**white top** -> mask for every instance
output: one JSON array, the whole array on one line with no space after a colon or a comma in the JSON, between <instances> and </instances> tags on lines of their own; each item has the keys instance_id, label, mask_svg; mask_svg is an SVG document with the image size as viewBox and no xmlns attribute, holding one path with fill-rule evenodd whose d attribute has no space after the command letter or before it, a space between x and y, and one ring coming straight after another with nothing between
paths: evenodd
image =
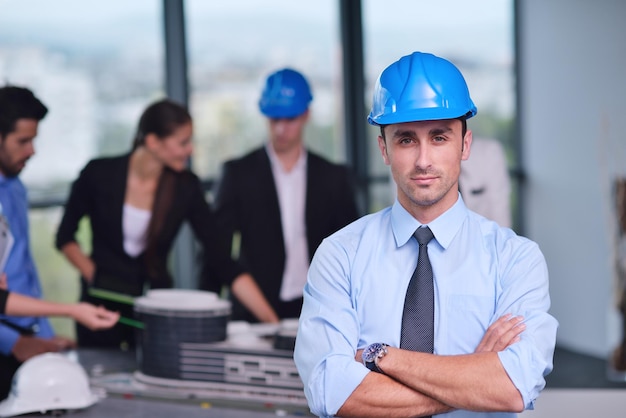
<instances>
[{"instance_id":1,"label":"white top","mask_svg":"<svg viewBox=\"0 0 626 418\"><path fill-rule=\"evenodd\" d=\"M305 214L306 182L307 151L303 148L299 158L292 170L288 172L284 169L272 147L268 143L266 147L270 160L279 203L286 259L279 298L284 301L294 300L302 296L309 266L308 246L306 237Z\"/></svg>"},{"instance_id":2,"label":"white top","mask_svg":"<svg viewBox=\"0 0 626 418\"><path fill-rule=\"evenodd\" d=\"M124 204L123 211L123 223L124 249L127 254L133 257L137 256L143 252L146 246L147 235L148 227L152 214L150 210L140 209L128 204Z\"/></svg>"}]
</instances>

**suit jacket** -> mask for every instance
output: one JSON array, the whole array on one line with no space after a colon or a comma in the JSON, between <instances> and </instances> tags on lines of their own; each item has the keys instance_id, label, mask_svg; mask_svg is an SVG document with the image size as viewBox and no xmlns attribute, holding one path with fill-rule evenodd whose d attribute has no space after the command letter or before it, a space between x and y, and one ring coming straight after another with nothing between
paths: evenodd
<instances>
[{"instance_id":1,"label":"suit jacket","mask_svg":"<svg viewBox=\"0 0 626 418\"><path fill-rule=\"evenodd\" d=\"M89 217L92 237L92 258L96 266L95 286L136 296L141 294L146 283L155 288L172 286L173 280L167 268L167 256L183 222L188 220L196 237L204 246L206 265L221 282L230 283L242 270L231 258L222 241L226 236L219 233L214 214L205 199L199 179L190 171L176 172L169 170L175 182L173 200L167 212L156 242L154 264L147 268L145 252L133 258L124 251L122 219L130 154L122 156L96 159L89 162L81 172L79 177L73 184L56 237L56 245L59 249L69 242L74 241L79 222L85 216ZM162 180L159 185L158 194L162 186Z\"/></svg>"},{"instance_id":2,"label":"suit jacket","mask_svg":"<svg viewBox=\"0 0 626 418\"><path fill-rule=\"evenodd\" d=\"M222 178L217 184L215 199L215 208L219 224L225 227L230 237L237 231L240 235L240 261L243 267L252 274L270 303L281 317L279 296L285 263L285 252L280 211L277 192L269 159L264 146L238 159L229 161L224 164ZM309 151L307 160L305 218L309 256L310 260L321 241L326 237L356 219L358 215L353 187L347 167L331 163L319 156ZM237 319L253 320L250 315L244 315L244 310L234 301L233 316Z\"/></svg>"}]
</instances>

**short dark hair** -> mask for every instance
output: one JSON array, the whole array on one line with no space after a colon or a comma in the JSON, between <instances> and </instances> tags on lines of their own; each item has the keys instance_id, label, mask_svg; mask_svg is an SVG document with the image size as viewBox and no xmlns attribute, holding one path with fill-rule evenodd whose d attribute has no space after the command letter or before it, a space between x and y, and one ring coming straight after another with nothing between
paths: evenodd
<instances>
[{"instance_id":1,"label":"short dark hair","mask_svg":"<svg viewBox=\"0 0 626 418\"><path fill-rule=\"evenodd\" d=\"M47 107L27 88L14 86L5 86L0 88L0 137L3 138L10 133L14 131L16 122L20 119L34 119L38 121L42 120L46 115L48 111Z\"/></svg>"}]
</instances>

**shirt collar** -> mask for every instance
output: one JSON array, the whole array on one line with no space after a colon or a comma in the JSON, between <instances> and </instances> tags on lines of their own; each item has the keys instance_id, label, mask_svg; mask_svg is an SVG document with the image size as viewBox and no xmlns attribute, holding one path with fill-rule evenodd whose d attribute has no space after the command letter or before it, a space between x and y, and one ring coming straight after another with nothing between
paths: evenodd
<instances>
[{"instance_id":1,"label":"shirt collar","mask_svg":"<svg viewBox=\"0 0 626 418\"><path fill-rule=\"evenodd\" d=\"M460 194L457 201L453 206L437 218L428 224L438 243L445 249L450 243L460 228L468 214L468 210ZM417 228L423 225L418 221L407 211L402 207L397 198L391 210L391 224L393 233L396 241L396 245L400 247L407 243Z\"/></svg>"},{"instance_id":2,"label":"shirt collar","mask_svg":"<svg viewBox=\"0 0 626 418\"><path fill-rule=\"evenodd\" d=\"M265 143L265 148L271 163L272 167L280 169L281 173L285 171L279 158L270 142ZM298 160L291 171L301 169L302 169L306 166L307 158L307 152L306 148L302 147Z\"/></svg>"}]
</instances>

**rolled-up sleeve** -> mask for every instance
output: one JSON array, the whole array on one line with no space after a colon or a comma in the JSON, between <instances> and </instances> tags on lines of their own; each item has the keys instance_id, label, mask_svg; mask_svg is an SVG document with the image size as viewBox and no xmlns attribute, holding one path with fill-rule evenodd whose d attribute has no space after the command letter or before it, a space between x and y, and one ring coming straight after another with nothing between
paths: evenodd
<instances>
[{"instance_id":1,"label":"rolled-up sleeve","mask_svg":"<svg viewBox=\"0 0 626 418\"><path fill-rule=\"evenodd\" d=\"M309 271L309 279L304 291L304 301L296 341L294 358L305 388L305 392L311 411L318 416L334 416L369 371L354 359L359 338L359 327L357 317L352 303L348 275L344 268L347 263L346 255L342 248L326 240L321 244L315 255Z\"/></svg>"},{"instance_id":2,"label":"rolled-up sleeve","mask_svg":"<svg viewBox=\"0 0 626 418\"><path fill-rule=\"evenodd\" d=\"M511 346L499 353L500 360L509 377L522 395L526 409L533 409L535 401L541 391L545 386L545 376L552 371L558 321L548 313L550 306L550 301L548 285L548 272L544 257L539 250L536 244L531 243L525 247L516 263L512 263L509 268L502 277L502 291L498 305L499 315L509 312L523 316L526 328L521 337L521 341Z\"/></svg>"}]
</instances>

